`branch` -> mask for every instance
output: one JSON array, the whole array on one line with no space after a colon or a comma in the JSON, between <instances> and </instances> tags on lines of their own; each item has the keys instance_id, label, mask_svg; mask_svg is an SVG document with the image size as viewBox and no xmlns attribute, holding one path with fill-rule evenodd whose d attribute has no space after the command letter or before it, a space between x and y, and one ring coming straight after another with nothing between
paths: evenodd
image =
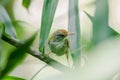
<instances>
[{"instance_id":1,"label":"branch","mask_svg":"<svg viewBox=\"0 0 120 80\"><path fill-rule=\"evenodd\" d=\"M64 65L49 57L45 55L42 55L42 53L38 51L31 47L27 50L27 54L28 53L33 56L39 59L40 60L41 60L52 67L56 69L64 72L66 71L70 71L72 70L68 67L67 67ZM3 40L8 43L16 47L17 48L23 45L24 43L16 39L12 39L7 37L4 35L2 35L2 40Z\"/></svg>"}]
</instances>

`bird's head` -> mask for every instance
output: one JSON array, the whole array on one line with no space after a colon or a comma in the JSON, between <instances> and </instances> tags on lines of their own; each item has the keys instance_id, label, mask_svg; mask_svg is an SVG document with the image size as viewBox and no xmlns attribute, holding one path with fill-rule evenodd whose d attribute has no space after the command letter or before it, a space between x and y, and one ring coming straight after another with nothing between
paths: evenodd
<instances>
[{"instance_id":1,"label":"bird's head","mask_svg":"<svg viewBox=\"0 0 120 80\"><path fill-rule=\"evenodd\" d=\"M68 32L64 29L60 29L56 31L52 34L57 37L61 37L64 38L68 36Z\"/></svg>"},{"instance_id":2,"label":"bird's head","mask_svg":"<svg viewBox=\"0 0 120 80\"><path fill-rule=\"evenodd\" d=\"M72 35L72 33L68 33L65 29L59 29L53 33L54 38L57 39L62 40L68 36L68 35Z\"/></svg>"},{"instance_id":3,"label":"bird's head","mask_svg":"<svg viewBox=\"0 0 120 80\"><path fill-rule=\"evenodd\" d=\"M53 33L54 38L57 39L61 40L68 36L68 32L64 29L60 29L56 31Z\"/></svg>"}]
</instances>

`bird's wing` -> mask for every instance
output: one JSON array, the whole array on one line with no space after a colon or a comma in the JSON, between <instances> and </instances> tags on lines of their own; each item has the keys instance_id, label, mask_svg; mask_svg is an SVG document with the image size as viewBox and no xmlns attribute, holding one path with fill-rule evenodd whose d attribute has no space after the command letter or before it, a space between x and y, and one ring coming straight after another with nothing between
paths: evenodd
<instances>
[{"instance_id":1,"label":"bird's wing","mask_svg":"<svg viewBox=\"0 0 120 80\"><path fill-rule=\"evenodd\" d=\"M50 42L53 38L53 36L51 36L48 41L49 46L50 44Z\"/></svg>"},{"instance_id":2,"label":"bird's wing","mask_svg":"<svg viewBox=\"0 0 120 80\"><path fill-rule=\"evenodd\" d=\"M65 40L65 44L66 44L69 49L70 47L69 42L67 38Z\"/></svg>"},{"instance_id":3,"label":"bird's wing","mask_svg":"<svg viewBox=\"0 0 120 80\"><path fill-rule=\"evenodd\" d=\"M69 56L69 48L70 48L68 39L66 37L65 42L65 43L67 46L66 55L65 53L67 60L68 65L70 68Z\"/></svg>"}]
</instances>

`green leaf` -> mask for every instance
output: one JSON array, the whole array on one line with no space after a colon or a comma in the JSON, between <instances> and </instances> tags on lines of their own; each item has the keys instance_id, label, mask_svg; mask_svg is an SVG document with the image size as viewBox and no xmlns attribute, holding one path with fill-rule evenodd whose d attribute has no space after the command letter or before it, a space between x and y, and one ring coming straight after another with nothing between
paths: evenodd
<instances>
[{"instance_id":1,"label":"green leaf","mask_svg":"<svg viewBox=\"0 0 120 80\"><path fill-rule=\"evenodd\" d=\"M90 14L85 11L84 10L85 13L92 22L94 21L94 17L90 15Z\"/></svg>"},{"instance_id":2,"label":"green leaf","mask_svg":"<svg viewBox=\"0 0 120 80\"><path fill-rule=\"evenodd\" d=\"M35 38L35 35L32 36L32 37L25 41L25 43L17 48L17 49L12 52L8 59L8 61L4 70L3 70L1 75L0 76L0 77L4 77L6 75L12 70L20 63L21 63L21 62L24 58L26 54L25 53L28 49L32 43Z\"/></svg>"},{"instance_id":3,"label":"green leaf","mask_svg":"<svg viewBox=\"0 0 120 80\"><path fill-rule=\"evenodd\" d=\"M16 36L16 32L13 26L8 14L7 13L5 9L1 4L0 7L0 20L4 25L5 29L4 33L5 31L5 34L9 35L10 37L15 38Z\"/></svg>"},{"instance_id":4,"label":"green leaf","mask_svg":"<svg viewBox=\"0 0 120 80\"><path fill-rule=\"evenodd\" d=\"M2 48L1 40L3 29L3 25L0 21L0 55L1 53L1 49L2 51L1 46Z\"/></svg>"},{"instance_id":5,"label":"green leaf","mask_svg":"<svg viewBox=\"0 0 120 80\"><path fill-rule=\"evenodd\" d=\"M3 5L7 5L5 4L9 3L10 0L0 0L0 4Z\"/></svg>"},{"instance_id":6,"label":"green leaf","mask_svg":"<svg viewBox=\"0 0 120 80\"><path fill-rule=\"evenodd\" d=\"M2 57L2 38L1 40L3 29L3 25L0 21L0 71L1 73L2 66L1 62L2 60L1 61Z\"/></svg>"},{"instance_id":7,"label":"green leaf","mask_svg":"<svg viewBox=\"0 0 120 80\"><path fill-rule=\"evenodd\" d=\"M48 38L48 37L52 24L56 9L58 2L58 0L44 0L44 2L42 14L41 27L40 35L39 46L39 50L44 53L44 46L46 42L46 41Z\"/></svg>"},{"instance_id":8,"label":"green leaf","mask_svg":"<svg viewBox=\"0 0 120 80\"><path fill-rule=\"evenodd\" d=\"M108 0L96 0L96 8L95 15L93 23L93 31L92 44L95 45L107 39L116 35L117 33L112 29L108 26L108 11L109 13L108 9L109 11L108 6Z\"/></svg>"},{"instance_id":9,"label":"green leaf","mask_svg":"<svg viewBox=\"0 0 120 80\"><path fill-rule=\"evenodd\" d=\"M26 30L25 26L27 25L28 26L32 26L32 25L24 21L19 20L15 20L11 22L13 23L13 24L17 34L17 38L21 40L23 40L25 35L25 31L26 33L25 28ZM21 34L21 32L22 32L22 33Z\"/></svg>"},{"instance_id":10,"label":"green leaf","mask_svg":"<svg viewBox=\"0 0 120 80\"><path fill-rule=\"evenodd\" d=\"M70 45L70 49L73 60L74 65L75 67L79 67L80 65L80 56L81 56L80 52L81 54L80 49L80 43L81 45L80 40L81 42L80 37L80 26L79 13L78 4L78 0L69 0L69 14L68 12L69 17L69 21L68 25L69 27L68 28L69 34L71 32L75 33L75 35L69 36Z\"/></svg>"},{"instance_id":11,"label":"green leaf","mask_svg":"<svg viewBox=\"0 0 120 80\"><path fill-rule=\"evenodd\" d=\"M1 80L27 80L25 79L13 76L6 76Z\"/></svg>"},{"instance_id":12,"label":"green leaf","mask_svg":"<svg viewBox=\"0 0 120 80\"><path fill-rule=\"evenodd\" d=\"M22 0L22 4L27 10L29 8L31 1L32 0Z\"/></svg>"}]
</instances>

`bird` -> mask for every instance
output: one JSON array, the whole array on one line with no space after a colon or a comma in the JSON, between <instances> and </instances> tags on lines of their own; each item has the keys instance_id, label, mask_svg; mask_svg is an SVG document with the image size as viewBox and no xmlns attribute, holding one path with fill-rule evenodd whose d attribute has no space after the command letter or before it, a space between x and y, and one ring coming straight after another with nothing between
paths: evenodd
<instances>
[{"instance_id":1,"label":"bird","mask_svg":"<svg viewBox=\"0 0 120 80\"><path fill-rule=\"evenodd\" d=\"M57 56L61 56L65 54L69 65L68 55L69 57L69 47L70 49L68 38L68 31L67 31L64 29L59 29L55 31L52 35L48 41L48 44L52 53L56 54Z\"/></svg>"}]
</instances>

